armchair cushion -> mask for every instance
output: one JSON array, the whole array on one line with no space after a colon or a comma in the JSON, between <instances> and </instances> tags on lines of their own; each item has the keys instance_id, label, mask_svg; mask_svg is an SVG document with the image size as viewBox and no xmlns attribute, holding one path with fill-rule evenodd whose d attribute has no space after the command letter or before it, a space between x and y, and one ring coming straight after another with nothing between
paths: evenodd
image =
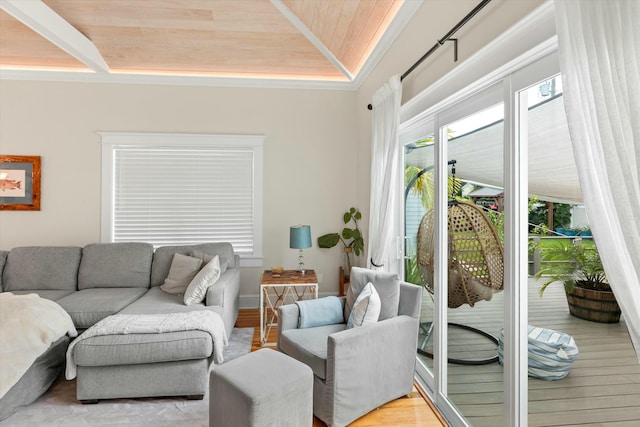
<instances>
[{"instance_id":1,"label":"armchair cushion","mask_svg":"<svg viewBox=\"0 0 640 427\"><path fill-rule=\"evenodd\" d=\"M340 324L326 325L313 328L299 329L290 329L282 332L279 343L279 350L292 357L304 363L311 368L316 376L324 380L326 376L327 342L329 335L346 329L346 323Z\"/></svg>"},{"instance_id":2,"label":"armchair cushion","mask_svg":"<svg viewBox=\"0 0 640 427\"><path fill-rule=\"evenodd\" d=\"M372 283L380 297L381 307L379 321L391 318L398 315L398 310L400 294L400 281L398 275L394 273L385 273L357 267L353 267L351 271L351 283L346 297L345 310L345 319L348 319L357 297L368 283Z\"/></svg>"},{"instance_id":3,"label":"armchair cushion","mask_svg":"<svg viewBox=\"0 0 640 427\"><path fill-rule=\"evenodd\" d=\"M344 323L343 311L343 307L339 298L335 296L329 296L321 298L308 300L303 300L295 302L299 306L300 315L299 328L307 328L335 324L340 323Z\"/></svg>"},{"instance_id":4,"label":"armchair cushion","mask_svg":"<svg viewBox=\"0 0 640 427\"><path fill-rule=\"evenodd\" d=\"M380 298L374 286L369 282L360 293L357 298L351 311L347 324L347 329L358 327L377 322L380 314L381 306Z\"/></svg>"}]
</instances>

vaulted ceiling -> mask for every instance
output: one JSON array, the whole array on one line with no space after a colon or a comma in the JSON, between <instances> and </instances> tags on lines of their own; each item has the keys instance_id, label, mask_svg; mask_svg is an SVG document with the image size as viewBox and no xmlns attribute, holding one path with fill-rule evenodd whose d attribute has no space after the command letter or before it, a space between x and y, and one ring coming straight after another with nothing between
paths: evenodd
<instances>
[{"instance_id":1,"label":"vaulted ceiling","mask_svg":"<svg viewBox=\"0 0 640 427\"><path fill-rule=\"evenodd\" d=\"M0 0L0 69L5 70L38 70L116 74L285 79L309 81L352 82L368 72L423 0Z\"/></svg>"}]
</instances>

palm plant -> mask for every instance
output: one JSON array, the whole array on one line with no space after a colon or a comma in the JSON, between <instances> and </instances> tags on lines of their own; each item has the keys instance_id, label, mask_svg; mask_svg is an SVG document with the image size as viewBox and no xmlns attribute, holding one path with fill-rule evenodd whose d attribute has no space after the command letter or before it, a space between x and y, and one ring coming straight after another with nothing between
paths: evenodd
<instances>
[{"instance_id":1,"label":"palm plant","mask_svg":"<svg viewBox=\"0 0 640 427\"><path fill-rule=\"evenodd\" d=\"M570 242L557 242L544 250L541 254L543 265L541 269L535 276L537 278L546 277L540 289L541 297L549 284L559 281L563 283L567 293L571 293L575 287L599 291L611 291L597 248L589 248L582 244L577 244Z\"/></svg>"}]
</instances>

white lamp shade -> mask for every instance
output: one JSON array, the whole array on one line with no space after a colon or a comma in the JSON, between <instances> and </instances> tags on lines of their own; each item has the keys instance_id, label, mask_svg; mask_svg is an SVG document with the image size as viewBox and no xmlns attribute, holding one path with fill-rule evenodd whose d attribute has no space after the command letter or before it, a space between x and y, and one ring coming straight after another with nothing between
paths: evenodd
<instances>
[{"instance_id":1,"label":"white lamp shade","mask_svg":"<svg viewBox=\"0 0 640 427\"><path fill-rule=\"evenodd\" d=\"M297 226L290 226L290 248L295 249L304 249L312 247L310 227L309 225L299 225Z\"/></svg>"}]
</instances>

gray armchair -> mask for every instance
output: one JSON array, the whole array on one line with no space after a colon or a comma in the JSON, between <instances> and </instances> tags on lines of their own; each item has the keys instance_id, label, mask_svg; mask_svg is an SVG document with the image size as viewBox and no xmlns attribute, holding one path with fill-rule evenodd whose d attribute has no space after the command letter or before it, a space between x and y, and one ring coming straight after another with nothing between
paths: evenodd
<instances>
[{"instance_id":1,"label":"gray armchair","mask_svg":"<svg viewBox=\"0 0 640 427\"><path fill-rule=\"evenodd\" d=\"M331 427L342 427L383 404L410 393L413 385L421 300L421 287L400 281L396 275L354 267L351 274L351 288L346 298L342 298L345 322L303 329L298 329L300 312L298 305L292 304L279 307L278 350L310 366L314 372L313 407L314 415ZM361 289L371 281L380 296L381 310L378 322L347 330L346 325L353 304Z\"/></svg>"}]
</instances>

